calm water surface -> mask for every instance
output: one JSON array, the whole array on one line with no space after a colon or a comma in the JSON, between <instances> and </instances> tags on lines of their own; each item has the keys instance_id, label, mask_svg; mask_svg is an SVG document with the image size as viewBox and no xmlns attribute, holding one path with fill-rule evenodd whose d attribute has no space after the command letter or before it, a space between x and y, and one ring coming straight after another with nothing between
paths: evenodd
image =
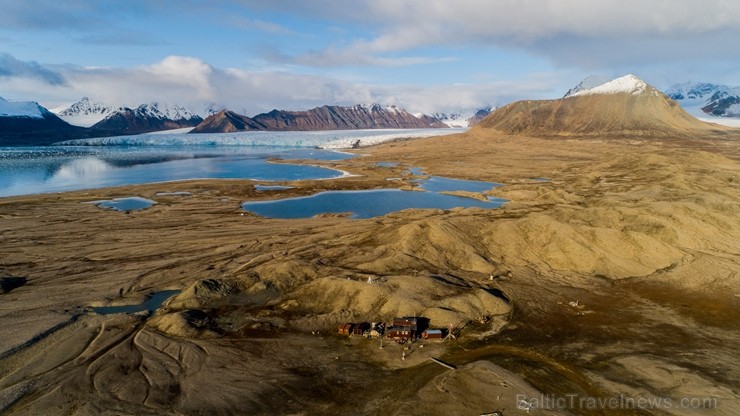
<instances>
[{"instance_id":1,"label":"calm water surface","mask_svg":"<svg viewBox=\"0 0 740 416\"><path fill-rule=\"evenodd\" d=\"M181 292L180 290L164 290L166 291L155 292L150 295L143 303L135 305L109 306L107 307L92 307L93 311L99 314L103 314L134 313L146 311L152 312L159 308L169 298Z\"/></svg>"},{"instance_id":2,"label":"calm water surface","mask_svg":"<svg viewBox=\"0 0 740 416\"><path fill-rule=\"evenodd\" d=\"M507 202L502 199L492 199L488 201L431 192L405 191L397 189L386 189L382 190L354 191L328 191L309 196L279 200L246 202L241 206L247 211L269 218L308 218L327 213L350 213L350 218L370 218L410 208L420 208L449 209L459 207L497 208Z\"/></svg>"},{"instance_id":3,"label":"calm water surface","mask_svg":"<svg viewBox=\"0 0 740 416\"><path fill-rule=\"evenodd\" d=\"M497 183L482 181L465 180L434 176L432 176L427 179L413 181L419 183L421 188L427 191L438 192L464 191L481 193L502 185Z\"/></svg>"},{"instance_id":4,"label":"calm water surface","mask_svg":"<svg viewBox=\"0 0 740 416\"><path fill-rule=\"evenodd\" d=\"M66 191L114 186L192 179L211 178L251 179L269 181L285 181L305 179L320 179L340 177L343 172L312 166L268 162L270 158L299 159L337 160L348 158L353 155L314 149L295 149L241 146L104 146L55 147L0 148L0 196L7 196Z\"/></svg>"},{"instance_id":5,"label":"calm water surface","mask_svg":"<svg viewBox=\"0 0 740 416\"><path fill-rule=\"evenodd\" d=\"M104 200L87 202L87 203L94 204L102 208L112 209L118 211L135 211L148 208L157 203L156 202L142 197L126 197L124 198L117 198L110 200Z\"/></svg>"}]
</instances>

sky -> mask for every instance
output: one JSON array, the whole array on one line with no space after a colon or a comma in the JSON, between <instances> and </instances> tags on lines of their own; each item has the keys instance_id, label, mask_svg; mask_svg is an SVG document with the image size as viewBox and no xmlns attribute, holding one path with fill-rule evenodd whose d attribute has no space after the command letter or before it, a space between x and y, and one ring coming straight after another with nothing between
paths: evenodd
<instances>
[{"instance_id":1,"label":"sky","mask_svg":"<svg viewBox=\"0 0 740 416\"><path fill-rule=\"evenodd\" d=\"M614 78L631 72L662 90L675 83L698 81L740 86L740 0L395 0L314 0L298 1L276 0L125 0L0 0L0 96L15 101L36 101L49 108L64 107L85 96L115 106L131 106L156 101L186 106L199 113L207 107L228 108L249 116L273 109L301 110L323 105L388 104L423 113L468 111L486 106L499 106L516 100L556 98L590 74Z\"/></svg>"}]
</instances>

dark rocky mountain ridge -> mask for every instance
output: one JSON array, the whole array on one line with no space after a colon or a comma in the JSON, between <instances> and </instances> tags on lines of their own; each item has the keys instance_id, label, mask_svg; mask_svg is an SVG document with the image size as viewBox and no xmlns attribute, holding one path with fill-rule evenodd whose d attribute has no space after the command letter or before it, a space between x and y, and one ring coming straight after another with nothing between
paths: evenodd
<instances>
[{"instance_id":1,"label":"dark rocky mountain ridge","mask_svg":"<svg viewBox=\"0 0 740 416\"><path fill-rule=\"evenodd\" d=\"M117 134L138 134L157 131L190 127L195 127L203 121L201 117L190 113L182 109L182 111L176 111L180 109L175 107L175 115L171 115L169 109L162 111L156 103L151 104L143 104L134 109L126 107L121 108L105 117L105 118L91 127L91 129L116 133Z\"/></svg>"},{"instance_id":2,"label":"dark rocky mountain ridge","mask_svg":"<svg viewBox=\"0 0 740 416\"><path fill-rule=\"evenodd\" d=\"M286 131L348 130L357 129L408 128L447 128L448 126L435 118L424 115L416 116L395 106L386 107L376 104L371 105L339 106L323 106L304 111L273 110L250 118L230 111L222 111L209 117L190 133L231 132L253 130Z\"/></svg>"}]
</instances>

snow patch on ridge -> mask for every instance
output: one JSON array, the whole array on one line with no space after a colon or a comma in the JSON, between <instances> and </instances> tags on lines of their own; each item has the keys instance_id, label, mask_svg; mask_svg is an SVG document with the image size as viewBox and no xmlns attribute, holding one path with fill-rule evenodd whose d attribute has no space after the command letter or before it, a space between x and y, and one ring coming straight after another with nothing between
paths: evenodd
<instances>
[{"instance_id":1,"label":"snow patch on ridge","mask_svg":"<svg viewBox=\"0 0 740 416\"><path fill-rule=\"evenodd\" d=\"M471 120L476 118L481 119L492 112L496 108L493 106L487 106L478 109L454 112L442 112L432 113L431 117L435 118L452 128L466 128L471 127Z\"/></svg>"},{"instance_id":2,"label":"snow patch on ridge","mask_svg":"<svg viewBox=\"0 0 740 416\"><path fill-rule=\"evenodd\" d=\"M114 108L103 103L94 101L87 97L84 97L66 108L52 110L62 119L70 124L85 127L90 127L113 112Z\"/></svg>"},{"instance_id":3,"label":"snow patch on ridge","mask_svg":"<svg viewBox=\"0 0 740 416\"><path fill-rule=\"evenodd\" d=\"M629 74L592 88L576 92L570 95L571 97L578 96L604 94L612 94L625 93L633 95L638 95L644 92L648 89L648 84L635 76L636 75Z\"/></svg>"},{"instance_id":4,"label":"snow patch on ridge","mask_svg":"<svg viewBox=\"0 0 740 416\"><path fill-rule=\"evenodd\" d=\"M0 97L0 117L18 117L35 118L39 119L44 118L44 110L37 102L13 102L5 100L4 98Z\"/></svg>"}]
</instances>

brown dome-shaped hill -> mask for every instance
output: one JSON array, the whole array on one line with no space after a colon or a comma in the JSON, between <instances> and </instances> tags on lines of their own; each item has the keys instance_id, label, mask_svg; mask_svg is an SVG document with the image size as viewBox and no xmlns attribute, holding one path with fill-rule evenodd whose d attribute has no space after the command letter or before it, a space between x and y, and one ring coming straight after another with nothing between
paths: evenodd
<instances>
[{"instance_id":1,"label":"brown dome-shaped hill","mask_svg":"<svg viewBox=\"0 0 740 416\"><path fill-rule=\"evenodd\" d=\"M563 99L530 101L519 101L500 108L484 119L476 128L481 129L494 129L505 133L540 137L563 136L610 136L667 137L704 135L727 132L733 130L725 127L700 121L687 113L673 100L633 75L627 75L591 89L580 91Z\"/></svg>"}]
</instances>

